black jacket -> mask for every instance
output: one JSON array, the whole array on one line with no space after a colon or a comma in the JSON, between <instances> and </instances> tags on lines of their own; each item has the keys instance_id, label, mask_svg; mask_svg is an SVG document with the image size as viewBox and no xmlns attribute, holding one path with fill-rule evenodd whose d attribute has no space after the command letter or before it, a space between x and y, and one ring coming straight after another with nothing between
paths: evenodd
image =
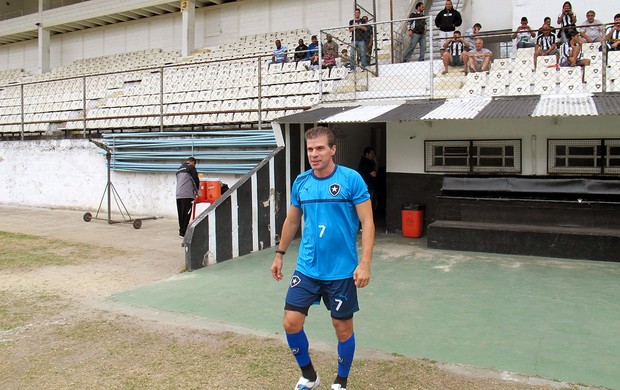
<instances>
[{"instance_id":1,"label":"black jacket","mask_svg":"<svg viewBox=\"0 0 620 390\"><path fill-rule=\"evenodd\" d=\"M446 32L455 31L456 27L461 26L462 22L461 14L456 10L454 8L449 11L445 8L437 14L435 21L435 25L442 31Z\"/></svg>"},{"instance_id":2,"label":"black jacket","mask_svg":"<svg viewBox=\"0 0 620 390\"><path fill-rule=\"evenodd\" d=\"M409 27L409 30L411 30L415 33L420 34L424 34L426 27L426 22L427 20L428 19L425 18L421 19L411 20ZM422 17L424 17L423 13L412 12L409 16L410 19Z\"/></svg>"}]
</instances>

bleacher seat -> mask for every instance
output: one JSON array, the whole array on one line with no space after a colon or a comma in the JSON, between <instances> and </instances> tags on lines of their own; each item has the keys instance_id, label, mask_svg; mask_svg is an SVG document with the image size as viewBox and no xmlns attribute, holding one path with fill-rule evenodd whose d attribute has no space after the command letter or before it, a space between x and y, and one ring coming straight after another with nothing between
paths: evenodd
<instances>
[{"instance_id":1,"label":"bleacher seat","mask_svg":"<svg viewBox=\"0 0 620 390\"><path fill-rule=\"evenodd\" d=\"M556 67L557 63L557 57L554 55L551 55L547 56L539 56L537 59L537 69L540 68L552 68Z\"/></svg>"},{"instance_id":2,"label":"bleacher seat","mask_svg":"<svg viewBox=\"0 0 620 390\"><path fill-rule=\"evenodd\" d=\"M529 81L525 81L515 80L514 77L512 82L509 86L509 94L512 95L530 95L531 93L531 86Z\"/></svg>"},{"instance_id":3,"label":"bleacher seat","mask_svg":"<svg viewBox=\"0 0 620 390\"><path fill-rule=\"evenodd\" d=\"M513 63L512 59L506 58L502 59L494 59L491 65L491 70L494 71L504 70L505 71L511 71L513 67Z\"/></svg>"}]
</instances>

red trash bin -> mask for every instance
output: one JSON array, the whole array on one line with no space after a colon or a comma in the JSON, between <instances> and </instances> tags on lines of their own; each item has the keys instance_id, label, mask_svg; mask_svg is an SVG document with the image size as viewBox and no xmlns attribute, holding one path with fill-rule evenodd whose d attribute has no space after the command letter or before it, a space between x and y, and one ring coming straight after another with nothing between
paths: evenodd
<instances>
[{"instance_id":1,"label":"red trash bin","mask_svg":"<svg viewBox=\"0 0 620 390\"><path fill-rule=\"evenodd\" d=\"M404 237L414 238L418 238L422 236L423 232L423 220L424 206L417 204L407 204L402 206L401 212L402 214L402 232Z\"/></svg>"}]
</instances>

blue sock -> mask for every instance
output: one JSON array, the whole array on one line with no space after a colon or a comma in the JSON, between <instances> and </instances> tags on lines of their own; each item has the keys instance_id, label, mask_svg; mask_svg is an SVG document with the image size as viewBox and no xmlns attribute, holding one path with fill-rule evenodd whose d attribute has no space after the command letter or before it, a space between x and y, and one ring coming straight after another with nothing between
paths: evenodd
<instances>
[{"instance_id":1,"label":"blue sock","mask_svg":"<svg viewBox=\"0 0 620 390\"><path fill-rule=\"evenodd\" d=\"M348 377L351 366L353 361L355 350L355 336L353 333L352 336L347 340L343 342L338 341L338 376L345 378Z\"/></svg>"},{"instance_id":2,"label":"blue sock","mask_svg":"<svg viewBox=\"0 0 620 390\"><path fill-rule=\"evenodd\" d=\"M310 364L309 347L309 343L306 335L303 329L299 332L294 334L286 334L288 344L290 348L298 363L299 367L304 367Z\"/></svg>"}]
</instances>

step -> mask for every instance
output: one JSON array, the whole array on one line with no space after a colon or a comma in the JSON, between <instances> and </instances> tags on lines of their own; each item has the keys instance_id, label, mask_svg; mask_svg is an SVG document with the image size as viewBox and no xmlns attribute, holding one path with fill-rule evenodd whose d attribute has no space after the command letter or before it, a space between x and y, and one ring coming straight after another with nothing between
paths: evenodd
<instances>
[{"instance_id":1,"label":"step","mask_svg":"<svg viewBox=\"0 0 620 390\"><path fill-rule=\"evenodd\" d=\"M413 62L379 65L379 76L401 76L410 77L413 75L417 76L426 74L430 75L431 67L431 61L424 61L422 62L414 61ZM435 60L432 64L433 73L441 72L443 69L443 65L441 61Z\"/></svg>"},{"instance_id":2,"label":"step","mask_svg":"<svg viewBox=\"0 0 620 390\"><path fill-rule=\"evenodd\" d=\"M597 228L620 230L620 205L609 202L575 201L532 199L517 199L506 197L502 199L449 197L439 196L437 200L436 220L452 220L461 222L482 223L490 222L503 224L518 225L555 226L589 230Z\"/></svg>"},{"instance_id":3,"label":"step","mask_svg":"<svg viewBox=\"0 0 620 390\"><path fill-rule=\"evenodd\" d=\"M604 229L551 226L506 224L475 222L438 220L428 225L428 247L436 249L483 252L546 257L609 261L620 261L620 252L616 250L620 244L620 229Z\"/></svg>"},{"instance_id":4,"label":"step","mask_svg":"<svg viewBox=\"0 0 620 390\"><path fill-rule=\"evenodd\" d=\"M411 89L389 90L373 90L365 92L358 92L355 97L360 100L369 99L408 99L418 97L424 97L428 98L429 94L428 90L424 88L420 88L416 89Z\"/></svg>"}]
</instances>

